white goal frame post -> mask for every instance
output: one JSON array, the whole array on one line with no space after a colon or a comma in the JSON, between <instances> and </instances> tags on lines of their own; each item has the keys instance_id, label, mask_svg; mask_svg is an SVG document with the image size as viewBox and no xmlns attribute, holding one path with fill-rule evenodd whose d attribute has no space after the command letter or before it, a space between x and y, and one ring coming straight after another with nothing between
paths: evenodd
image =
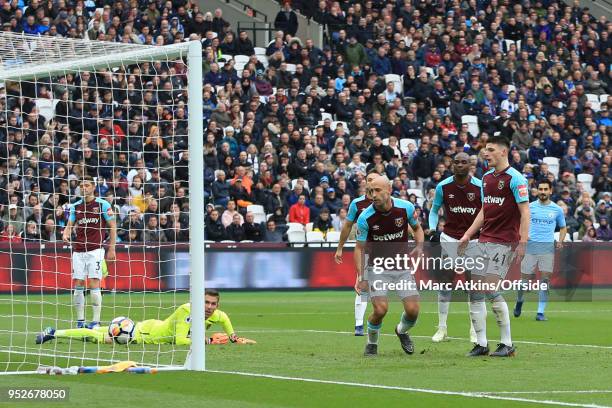
<instances>
[{"instance_id":1,"label":"white goal frame post","mask_svg":"<svg viewBox=\"0 0 612 408\"><path fill-rule=\"evenodd\" d=\"M204 267L204 181L202 99L203 78L202 73L202 43L196 40L164 46L152 46L93 41L0 32L0 83L42 79L73 72L102 70L149 62L153 63L161 59L180 58L187 58L188 121L189 179L189 206L190 210L189 225L190 260L191 348L184 366L187 370L200 371L205 370Z\"/></svg>"}]
</instances>

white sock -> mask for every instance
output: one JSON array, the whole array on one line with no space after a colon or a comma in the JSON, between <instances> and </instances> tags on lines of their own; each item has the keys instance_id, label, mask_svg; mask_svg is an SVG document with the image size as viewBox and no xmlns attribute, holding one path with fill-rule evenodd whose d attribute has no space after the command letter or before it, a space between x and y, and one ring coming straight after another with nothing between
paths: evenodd
<instances>
[{"instance_id":1,"label":"white sock","mask_svg":"<svg viewBox=\"0 0 612 408\"><path fill-rule=\"evenodd\" d=\"M92 304L93 312L93 321L96 322L100 322L101 309L102 305L102 297L101 292L99 288L95 289L91 289L90 291L90 295Z\"/></svg>"},{"instance_id":2,"label":"white sock","mask_svg":"<svg viewBox=\"0 0 612 408\"><path fill-rule=\"evenodd\" d=\"M438 310L439 322L438 327L442 328L446 328L451 296L451 291L438 291Z\"/></svg>"},{"instance_id":3,"label":"white sock","mask_svg":"<svg viewBox=\"0 0 612 408\"><path fill-rule=\"evenodd\" d=\"M84 288L77 286L74 291L73 298L73 303L75 307L77 318L77 320L85 320L85 307Z\"/></svg>"},{"instance_id":4,"label":"white sock","mask_svg":"<svg viewBox=\"0 0 612 408\"><path fill-rule=\"evenodd\" d=\"M477 337L477 343L483 347L487 347L488 343L486 333L486 321L487 311L486 306L484 300L479 300L475 301L470 301L470 314L474 329L476 333Z\"/></svg>"},{"instance_id":5,"label":"white sock","mask_svg":"<svg viewBox=\"0 0 612 408\"><path fill-rule=\"evenodd\" d=\"M367 329L368 335L368 344L378 344L379 334L380 329L382 325L382 324L375 325L371 323L368 321L367 325L368 331Z\"/></svg>"},{"instance_id":6,"label":"white sock","mask_svg":"<svg viewBox=\"0 0 612 408\"><path fill-rule=\"evenodd\" d=\"M367 307L368 303L367 299L367 295L362 295L356 294L355 301L355 326L363 326L364 317Z\"/></svg>"},{"instance_id":7,"label":"white sock","mask_svg":"<svg viewBox=\"0 0 612 408\"><path fill-rule=\"evenodd\" d=\"M401 316L400 321L396 327L399 334L400 333L405 333L416 324L416 318L414 321L407 318L406 314L404 311Z\"/></svg>"},{"instance_id":8,"label":"white sock","mask_svg":"<svg viewBox=\"0 0 612 408\"><path fill-rule=\"evenodd\" d=\"M492 304L492 309L496 316L497 323L500 329L500 342L508 346L512 346L511 333L509 313L507 304L503 296L499 295L493 299Z\"/></svg>"}]
</instances>

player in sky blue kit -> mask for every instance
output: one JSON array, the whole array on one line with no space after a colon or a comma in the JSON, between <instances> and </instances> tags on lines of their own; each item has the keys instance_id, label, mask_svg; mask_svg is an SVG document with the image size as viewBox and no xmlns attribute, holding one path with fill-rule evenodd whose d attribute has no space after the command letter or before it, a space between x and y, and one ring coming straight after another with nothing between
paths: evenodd
<instances>
[{"instance_id":1,"label":"player in sky blue kit","mask_svg":"<svg viewBox=\"0 0 612 408\"><path fill-rule=\"evenodd\" d=\"M538 199L530 204L531 221L526 255L521 264L522 284L527 285L530 279L534 277L536 268L540 271L542 285L546 283L546 289L539 290L539 300L536 320L541 321L546 320L544 314L548 296L548 288L554 265L555 246L561 248L567 232L563 209L549 199L552 193L552 185L547 179L538 183ZM517 302L514 309L514 317L520 317L524 300L524 288L518 290ZM557 226L560 230L559 241L555 245L554 233Z\"/></svg>"},{"instance_id":2,"label":"player in sky blue kit","mask_svg":"<svg viewBox=\"0 0 612 408\"><path fill-rule=\"evenodd\" d=\"M471 226L482 206L481 188L482 184L480 179L474 177L469 174L470 158L466 153L460 152L453 158L453 176L446 178L437 185L432 207L429 216L429 231L436 231L438 224L438 212L440 208L444 209L445 224L440 236L440 241L443 258L457 259L459 256L457 252L459 241L467 229ZM447 332L447 320L452 293L450 290L441 290L438 294L438 314L439 320L438 329L431 340L437 343L448 339ZM478 257L477 239L473 239L466 251L466 256ZM475 331L471 325L470 338L473 343L477 341ZM451 281L455 277L451 275ZM455 271L450 271L453 275Z\"/></svg>"}]
</instances>

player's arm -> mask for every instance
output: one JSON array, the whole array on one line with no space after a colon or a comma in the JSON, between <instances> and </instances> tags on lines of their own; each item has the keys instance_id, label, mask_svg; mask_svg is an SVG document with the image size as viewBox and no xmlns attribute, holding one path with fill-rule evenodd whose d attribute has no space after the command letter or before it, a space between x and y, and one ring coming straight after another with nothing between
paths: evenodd
<instances>
[{"instance_id":1,"label":"player's arm","mask_svg":"<svg viewBox=\"0 0 612 408\"><path fill-rule=\"evenodd\" d=\"M413 235L416 243L416 248L410 253L414 257L419 257L423 250L424 236L424 231L420 224L418 218L417 220L414 206L411 204L406 208L408 220L408 223L412 230Z\"/></svg>"},{"instance_id":2,"label":"player's arm","mask_svg":"<svg viewBox=\"0 0 612 408\"><path fill-rule=\"evenodd\" d=\"M174 320L174 344L179 345L191 345L191 340L190 333L191 335L190 313L190 309L185 307L185 305L182 305L171 315L170 319Z\"/></svg>"},{"instance_id":3,"label":"player's arm","mask_svg":"<svg viewBox=\"0 0 612 408\"><path fill-rule=\"evenodd\" d=\"M559 242L556 243L557 248L562 248L564 242L567 234L567 228L564 215L562 210L559 208L557 212L557 218L556 216L557 225L560 229L559 234Z\"/></svg>"},{"instance_id":4,"label":"player's arm","mask_svg":"<svg viewBox=\"0 0 612 408\"><path fill-rule=\"evenodd\" d=\"M232 342L235 342L237 338L237 335L235 334L233 326L229 317L227 314L219 310L219 318L218 322L222 327L224 331L229 337Z\"/></svg>"},{"instance_id":5,"label":"player's arm","mask_svg":"<svg viewBox=\"0 0 612 408\"><path fill-rule=\"evenodd\" d=\"M342 263L342 257L343 247L347 240L350 234L353 225L356 219L357 209L355 199L350 204L348 213L345 221L341 230L339 241L335 255L335 260L338 264Z\"/></svg>"},{"instance_id":6,"label":"player's arm","mask_svg":"<svg viewBox=\"0 0 612 408\"><path fill-rule=\"evenodd\" d=\"M63 241L67 243L70 243L72 233L72 229L74 224L76 221L76 215L75 211L74 206L70 206L70 209L68 221L63 233L62 236Z\"/></svg>"},{"instance_id":7,"label":"player's arm","mask_svg":"<svg viewBox=\"0 0 612 408\"><path fill-rule=\"evenodd\" d=\"M521 175L518 177L512 177L510 184L513 195L518 207L521 219L519 233L520 234L519 243L515 251L515 261L520 262L525 254L526 247L529 237L529 230L531 218L530 215L530 209L528 195L528 184L526 179Z\"/></svg>"},{"instance_id":8,"label":"player's arm","mask_svg":"<svg viewBox=\"0 0 612 408\"><path fill-rule=\"evenodd\" d=\"M473 235L474 236L481 229L484 222L484 213L482 207L472 224L464 234L460 241L463 242L469 242L469 241Z\"/></svg>"},{"instance_id":9,"label":"player's arm","mask_svg":"<svg viewBox=\"0 0 612 408\"><path fill-rule=\"evenodd\" d=\"M442 196L443 198L442 188L439 183L436 187L433 201L431 209L429 213L428 221L429 227L430 232L436 232L439 220L439 210L442 205Z\"/></svg>"},{"instance_id":10,"label":"player's arm","mask_svg":"<svg viewBox=\"0 0 612 408\"><path fill-rule=\"evenodd\" d=\"M363 263L364 257L364 251L369 229L365 215L364 217L365 212L362 212L357 221L357 234L356 241L357 241L354 253L354 259L356 267L357 280L356 291L359 293L368 289L368 285L367 280L364 280L364 267Z\"/></svg>"},{"instance_id":11,"label":"player's arm","mask_svg":"<svg viewBox=\"0 0 612 408\"><path fill-rule=\"evenodd\" d=\"M111 261L115 259L116 255L115 250L117 235L117 228L115 214L113 213L111 204L104 200L102 209L104 218L108 226L110 234L108 251L107 252L107 259Z\"/></svg>"}]
</instances>

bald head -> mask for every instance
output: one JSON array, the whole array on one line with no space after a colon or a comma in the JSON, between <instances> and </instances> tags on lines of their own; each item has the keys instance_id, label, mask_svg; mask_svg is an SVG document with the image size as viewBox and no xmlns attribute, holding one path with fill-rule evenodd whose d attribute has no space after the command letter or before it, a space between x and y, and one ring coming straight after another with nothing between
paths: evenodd
<instances>
[{"instance_id":1,"label":"bald head","mask_svg":"<svg viewBox=\"0 0 612 408\"><path fill-rule=\"evenodd\" d=\"M391 184L387 176L383 175L374 179L370 184L370 192L371 198L377 208L381 210L388 210L391 205Z\"/></svg>"},{"instance_id":2,"label":"bald head","mask_svg":"<svg viewBox=\"0 0 612 408\"><path fill-rule=\"evenodd\" d=\"M470 162L470 158L468 154L461 152L456 155L453 160L453 172L456 177L461 177L461 178L465 177L469 174Z\"/></svg>"}]
</instances>

